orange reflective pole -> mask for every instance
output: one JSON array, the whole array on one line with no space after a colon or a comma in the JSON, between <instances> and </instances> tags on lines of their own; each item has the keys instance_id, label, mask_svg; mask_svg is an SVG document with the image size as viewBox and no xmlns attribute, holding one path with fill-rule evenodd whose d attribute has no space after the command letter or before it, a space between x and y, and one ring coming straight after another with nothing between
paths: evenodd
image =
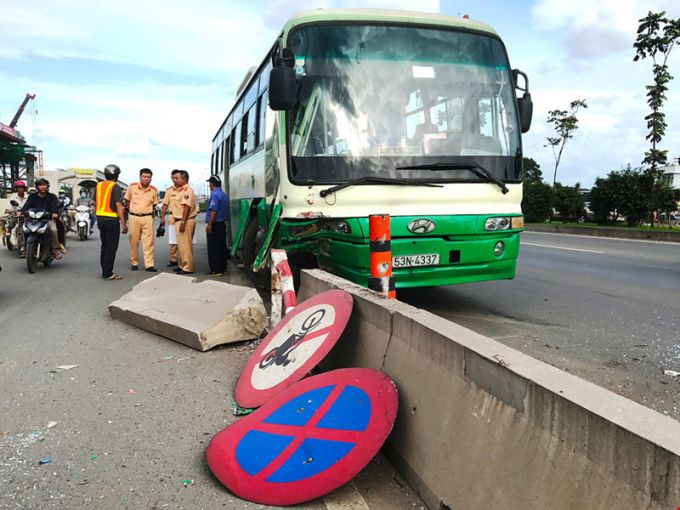
<instances>
[{"instance_id":1,"label":"orange reflective pole","mask_svg":"<svg viewBox=\"0 0 680 510\"><path fill-rule=\"evenodd\" d=\"M368 282L368 288L379 293L380 295L392 299L396 299L396 294L394 282L392 275L390 220L390 215L369 215L369 243L370 241L369 254L370 276Z\"/></svg>"}]
</instances>

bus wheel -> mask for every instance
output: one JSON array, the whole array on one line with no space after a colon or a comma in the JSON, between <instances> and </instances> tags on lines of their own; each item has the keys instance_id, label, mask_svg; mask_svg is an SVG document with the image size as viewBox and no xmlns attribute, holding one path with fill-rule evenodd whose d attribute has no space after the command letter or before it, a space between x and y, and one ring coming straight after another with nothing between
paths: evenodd
<instances>
[{"instance_id":1,"label":"bus wheel","mask_svg":"<svg viewBox=\"0 0 680 510\"><path fill-rule=\"evenodd\" d=\"M243 235L242 250L242 256L245 272L258 289L263 290L268 288L270 284L270 273L265 267L258 272L254 272L252 267L256 257L262 245L265 233L260 231L259 224L256 215L250 218Z\"/></svg>"}]
</instances>

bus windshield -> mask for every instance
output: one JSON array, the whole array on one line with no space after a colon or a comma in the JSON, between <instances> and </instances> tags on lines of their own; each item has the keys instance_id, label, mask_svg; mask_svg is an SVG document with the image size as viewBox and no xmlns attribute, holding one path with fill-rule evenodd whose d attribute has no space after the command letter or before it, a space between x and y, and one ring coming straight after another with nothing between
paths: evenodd
<instances>
[{"instance_id":1,"label":"bus windshield","mask_svg":"<svg viewBox=\"0 0 680 510\"><path fill-rule=\"evenodd\" d=\"M448 164L481 166L504 182L518 182L521 178L521 147L513 84L504 47L498 39L490 35L454 30L399 26L346 24L338 25L305 25L291 33L289 46L295 55L295 68L300 84L298 105L293 113L289 140L292 159L290 179L296 183L336 183L364 177L386 177L451 182L480 180L476 173L444 168ZM422 167L434 163L440 166L427 170ZM421 165L419 169L396 169Z\"/></svg>"}]
</instances>

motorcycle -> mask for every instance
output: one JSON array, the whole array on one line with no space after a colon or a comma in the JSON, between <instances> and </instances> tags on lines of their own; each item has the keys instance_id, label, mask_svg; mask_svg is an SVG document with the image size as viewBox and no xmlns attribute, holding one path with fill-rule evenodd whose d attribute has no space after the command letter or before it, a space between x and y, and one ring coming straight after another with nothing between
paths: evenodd
<instances>
[{"instance_id":1,"label":"motorcycle","mask_svg":"<svg viewBox=\"0 0 680 510\"><path fill-rule=\"evenodd\" d=\"M29 273L35 273L38 262L42 262L47 268L54 259L52 252L53 248L49 228L49 221L51 218L50 212L40 209L29 209L26 214L23 229L26 239L26 253L27 269Z\"/></svg>"},{"instance_id":2,"label":"motorcycle","mask_svg":"<svg viewBox=\"0 0 680 510\"><path fill-rule=\"evenodd\" d=\"M76 207L75 218L75 223L77 230L78 235L80 240L82 241L88 238L90 231L90 208L84 205L80 205Z\"/></svg>"},{"instance_id":3,"label":"motorcycle","mask_svg":"<svg viewBox=\"0 0 680 510\"><path fill-rule=\"evenodd\" d=\"M75 207L71 205L63 208L60 213L59 218L62 223L64 227L64 236L69 232L76 232L75 225L73 218L75 210Z\"/></svg>"},{"instance_id":4,"label":"motorcycle","mask_svg":"<svg viewBox=\"0 0 680 510\"><path fill-rule=\"evenodd\" d=\"M24 242L24 238L22 228L22 218L16 215L20 205L15 200L11 200L12 210L8 210L6 215L0 218L0 232L2 232L3 242L10 252L18 249L19 253L23 252ZM14 237L12 234L14 230Z\"/></svg>"},{"instance_id":5,"label":"motorcycle","mask_svg":"<svg viewBox=\"0 0 680 510\"><path fill-rule=\"evenodd\" d=\"M0 218L0 231L2 234L2 241L9 251L14 251L14 246L11 240L11 232L15 225L15 219L12 215L8 213L1 217Z\"/></svg>"}]
</instances>

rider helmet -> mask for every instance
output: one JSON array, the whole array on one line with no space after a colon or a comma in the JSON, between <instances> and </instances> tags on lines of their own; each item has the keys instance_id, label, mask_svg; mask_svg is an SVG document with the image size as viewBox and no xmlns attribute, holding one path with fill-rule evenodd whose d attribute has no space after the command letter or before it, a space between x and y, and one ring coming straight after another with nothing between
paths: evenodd
<instances>
[{"instance_id":1,"label":"rider helmet","mask_svg":"<svg viewBox=\"0 0 680 510\"><path fill-rule=\"evenodd\" d=\"M38 185L45 184L49 187L49 180L43 177L39 177L35 182L35 186L37 187Z\"/></svg>"},{"instance_id":2,"label":"rider helmet","mask_svg":"<svg viewBox=\"0 0 680 510\"><path fill-rule=\"evenodd\" d=\"M64 188L60 188L58 192L58 193L60 196L65 195L65 190Z\"/></svg>"},{"instance_id":3,"label":"rider helmet","mask_svg":"<svg viewBox=\"0 0 680 510\"><path fill-rule=\"evenodd\" d=\"M26 183L22 180L17 180L15 183L15 189L22 188L26 189L27 187Z\"/></svg>"},{"instance_id":4,"label":"rider helmet","mask_svg":"<svg viewBox=\"0 0 680 510\"><path fill-rule=\"evenodd\" d=\"M110 164L105 167L104 172L106 178L110 180L117 180L119 176L121 171L119 167L114 164Z\"/></svg>"}]
</instances>

